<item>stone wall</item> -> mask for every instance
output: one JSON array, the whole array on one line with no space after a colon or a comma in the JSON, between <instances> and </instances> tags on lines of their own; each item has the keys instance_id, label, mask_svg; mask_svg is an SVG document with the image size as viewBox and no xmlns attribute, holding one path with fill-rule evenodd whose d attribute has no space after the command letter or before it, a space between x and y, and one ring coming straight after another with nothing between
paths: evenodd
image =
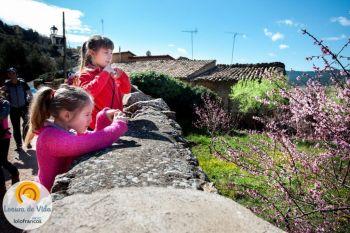
<instances>
[{"instance_id":1,"label":"stone wall","mask_svg":"<svg viewBox=\"0 0 350 233\"><path fill-rule=\"evenodd\" d=\"M182 136L181 128L175 120L175 113L171 111L165 102L161 99L153 99L139 91L132 93L126 102L125 111L130 118L128 125L128 132L109 148L100 152L88 155L77 161L75 163L70 171L56 178L53 188L54 197L58 199L60 198L78 193L91 193L101 189L107 189L118 187L168 186L203 190L212 187L202 169L198 166L198 162L186 145L186 141Z\"/></svg>"},{"instance_id":2,"label":"stone wall","mask_svg":"<svg viewBox=\"0 0 350 233\"><path fill-rule=\"evenodd\" d=\"M175 120L175 115L162 99L154 99L135 89L126 100L125 111L130 119L128 125L129 131L109 148L99 152L89 154L76 161L68 172L57 177L53 187L52 194L54 201L52 216L46 224L33 232L166 232L281 232L277 228L257 217L247 209L231 200L218 195L217 191L199 166L198 162L189 149L187 141L183 138L181 128Z\"/></svg>"}]
</instances>

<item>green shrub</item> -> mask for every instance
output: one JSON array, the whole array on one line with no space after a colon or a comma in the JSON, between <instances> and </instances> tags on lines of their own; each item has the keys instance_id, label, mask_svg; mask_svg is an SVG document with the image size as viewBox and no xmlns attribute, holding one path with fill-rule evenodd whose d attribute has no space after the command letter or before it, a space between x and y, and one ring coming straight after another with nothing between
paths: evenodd
<instances>
[{"instance_id":1,"label":"green shrub","mask_svg":"<svg viewBox=\"0 0 350 233\"><path fill-rule=\"evenodd\" d=\"M262 79L260 80L242 80L237 83L231 87L230 97L233 107L232 111L234 115L236 115L235 119L240 119L239 127L243 128L256 129L260 129L264 126L261 123L253 119L253 116L257 116L261 117L266 116L270 116L279 104L286 100L280 95L279 90L282 88L288 88L286 81L278 80L271 81L267 79ZM268 100L265 105L262 102L262 100Z\"/></svg>"},{"instance_id":2,"label":"green shrub","mask_svg":"<svg viewBox=\"0 0 350 233\"><path fill-rule=\"evenodd\" d=\"M192 124L195 120L194 110L195 106L198 106L202 104L201 96L206 93L213 97L218 98L213 92L208 89L203 87L193 86L190 85L172 77L166 75L153 72L145 72L143 73L135 73L131 74L131 80L132 84L136 85L140 90L149 95L155 98L162 98L169 106L171 110L176 112L176 116L177 122L181 125L185 135L193 130Z\"/></svg>"}]
</instances>

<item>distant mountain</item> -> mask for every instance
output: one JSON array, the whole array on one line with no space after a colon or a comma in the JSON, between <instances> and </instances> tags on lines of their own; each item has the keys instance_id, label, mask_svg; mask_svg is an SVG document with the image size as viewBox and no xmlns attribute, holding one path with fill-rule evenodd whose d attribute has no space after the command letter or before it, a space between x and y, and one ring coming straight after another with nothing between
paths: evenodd
<instances>
[{"instance_id":1,"label":"distant mountain","mask_svg":"<svg viewBox=\"0 0 350 233\"><path fill-rule=\"evenodd\" d=\"M330 71L323 72L321 77L317 78L316 76L316 72L312 71L288 71L286 72L288 77L289 83L300 86L304 86L309 79L316 79L316 77L318 81L324 85L330 85L332 84L331 77L333 76ZM339 74L339 71L333 71L337 73L338 72Z\"/></svg>"},{"instance_id":2,"label":"distant mountain","mask_svg":"<svg viewBox=\"0 0 350 233\"><path fill-rule=\"evenodd\" d=\"M62 69L63 59L56 46L52 45L50 38L39 34L31 29L24 29L17 25L12 26L4 23L0 19L0 75L4 76L6 70L10 67L15 67L21 76L28 81L30 81L36 78L40 75L44 73L55 71ZM67 67L75 67L78 62L78 50L73 48L67 48Z\"/></svg>"}]
</instances>

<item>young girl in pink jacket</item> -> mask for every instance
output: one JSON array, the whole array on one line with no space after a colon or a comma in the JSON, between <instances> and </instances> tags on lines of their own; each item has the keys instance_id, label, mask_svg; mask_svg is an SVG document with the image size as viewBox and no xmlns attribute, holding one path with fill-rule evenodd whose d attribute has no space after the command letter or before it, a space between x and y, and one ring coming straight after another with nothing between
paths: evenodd
<instances>
[{"instance_id":1,"label":"young girl in pink jacket","mask_svg":"<svg viewBox=\"0 0 350 233\"><path fill-rule=\"evenodd\" d=\"M30 108L30 121L29 130L25 142L26 144L30 142L34 135L38 135L36 146L36 153L38 165L38 175L35 180L45 186L50 192L56 175L67 172L73 160L78 157L90 152L99 150L109 146L127 131L127 120L124 114L120 110L116 110L105 108L98 113L96 119L96 127L94 131L87 130L92 118L92 111L94 107L94 103L92 97L86 91L81 88L67 85L63 85L56 91L48 87L41 88L35 95Z\"/></svg>"}]
</instances>

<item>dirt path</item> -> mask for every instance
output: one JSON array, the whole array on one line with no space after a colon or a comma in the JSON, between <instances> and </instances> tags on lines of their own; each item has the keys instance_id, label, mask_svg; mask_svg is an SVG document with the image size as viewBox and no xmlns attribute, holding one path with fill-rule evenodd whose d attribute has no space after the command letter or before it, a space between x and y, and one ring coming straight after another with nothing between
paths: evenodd
<instances>
[{"instance_id":1,"label":"dirt path","mask_svg":"<svg viewBox=\"0 0 350 233\"><path fill-rule=\"evenodd\" d=\"M20 180L34 180L34 178L37 174L37 164L35 148L35 143L36 145L35 139L32 143L33 147L34 148L30 149L23 147L23 151L19 153L15 151L16 146L13 136L11 140L9 152L8 156L8 160L18 168L20 175ZM23 232L9 224L3 214L3 210L1 205L0 218L0 232L4 232L8 233L15 232ZM7 171L8 170L4 170L7 190L11 185L11 177ZM11 127L12 130L12 126Z\"/></svg>"}]
</instances>

